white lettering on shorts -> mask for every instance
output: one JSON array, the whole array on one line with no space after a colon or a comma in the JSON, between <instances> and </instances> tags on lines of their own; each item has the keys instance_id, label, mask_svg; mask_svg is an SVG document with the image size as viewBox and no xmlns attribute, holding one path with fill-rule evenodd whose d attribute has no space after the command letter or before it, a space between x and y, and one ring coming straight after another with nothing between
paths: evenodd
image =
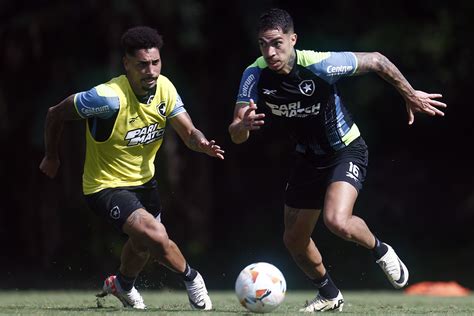
<instances>
[{"instance_id":1,"label":"white lettering on shorts","mask_svg":"<svg viewBox=\"0 0 474 316\"><path fill-rule=\"evenodd\" d=\"M353 179L354 181L359 182L359 171L360 171L358 166L354 164L352 163L354 162L349 162L349 169L346 173L346 176Z\"/></svg>"}]
</instances>

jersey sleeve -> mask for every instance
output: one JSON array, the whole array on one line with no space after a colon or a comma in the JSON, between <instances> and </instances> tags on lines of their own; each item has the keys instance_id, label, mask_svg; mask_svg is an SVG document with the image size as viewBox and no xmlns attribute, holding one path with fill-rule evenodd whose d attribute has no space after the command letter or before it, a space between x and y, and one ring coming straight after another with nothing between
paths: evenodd
<instances>
[{"instance_id":1,"label":"jersey sleeve","mask_svg":"<svg viewBox=\"0 0 474 316\"><path fill-rule=\"evenodd\" d=\"M119 97L113 88L105 84L101 84L87 91L77 93L74 98L74 103L78 114L83 118L97 117L103 119L107 119L113 116L120 108L120 101Z\"/></svg>"},{"instance_id":2,"label":"jersey sleeve","mask_svg":"<svg viewBox=\"0 0 474 316\"><path fill-rule=\"evenodd\" d=\"M322 53L310 51L302 51L308 65L306 67L318 76L330 84L334 83L341 78L346 76L350 76L354 74L357 68L357 59L354 53L350 52L330 52Z\"/></svg>"},{"instance_id":3,"label":"jersey sleeve","mask_svg":"<svg viewBox=\"0 0 474 316\"><path fill-rule=\"evenodd\" d=\"M176 100L175 105L173 109L168 116L168 118L171 118L176 116L184 112L186 112L186 109L184 108L184 104L179 94L176 95Z\"/></svg>"},{"instance_id":4,"label":"jersey sleeve","mask_svg":"<svg viewBox=\"0 0 474 316\"><path fill-rule=\"evenodd\" d=\"M253 99L256 104L258 100L258 95L257 86L261 71L260 67L255 63L245 69L242 76L239 87L236 103L242 102L246 103L250 102L250 99Z\"/></svg>"}]
</instances>

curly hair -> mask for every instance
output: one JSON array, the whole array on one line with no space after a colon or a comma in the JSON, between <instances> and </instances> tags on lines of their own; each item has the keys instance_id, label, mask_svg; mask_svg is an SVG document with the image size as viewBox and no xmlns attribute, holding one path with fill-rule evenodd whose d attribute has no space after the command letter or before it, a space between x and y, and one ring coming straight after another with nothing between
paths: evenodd
<instances>
[{"instance_id":1,"label":"curly hair","mask_svg":"<svg viewBox=\"0 0 474 316\"><path fill-rule=\"evenodd\" d=\"M154 29L150 27L146 26L137 26L127 30L121 37L121 45L124 52L126 54L134 55L135 52L140 49L145 49L156 48L160 49L163 45L163 40L161 35Z\"/></svg>"},{"instance_id":2,"label":"curly hair","mask_svg":"<svg viewBox=\"0 0 474 316\"><path fill-rule=\"evenodd\" d=\"M273 8L261 14L257 27L257 32L267 31L268 30L281 28L282 32L286 34L294 31L294 27L293 20L289 13L282 9L277 8Z\"/></svg>"}]
</instances>

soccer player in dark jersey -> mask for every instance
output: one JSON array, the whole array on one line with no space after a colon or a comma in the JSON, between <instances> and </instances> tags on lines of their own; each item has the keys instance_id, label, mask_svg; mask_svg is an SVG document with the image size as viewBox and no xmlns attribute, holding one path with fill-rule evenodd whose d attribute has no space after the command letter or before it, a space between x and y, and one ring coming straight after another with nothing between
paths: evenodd
<instances>
[{"instance_id":1,"label":"soccer player in dark jersey","mask_svg":"<svg viewBox=\"0 0 474 316\"><path fill-rule=\"evenodd\" d=\"M39 167L49 177L54 178L60 165L58 149L64 122L68 120L84 119L86 123L86 155L83 178L83 190L86 201L92 210L107 220L119 231L129 236L122 250L120 267L116 275L109 276L104 282L100 298L112 293L127 307L142 309L146 307L134 284L150 256L181 276L186 287L191 307L195 309L210 310L212 306L203 278L197 271L189 266L178 247L169 237L160 217L161 208L158 193L158 185L154 175L154 160L163 140L165 128L168 122L187 146L192 150L222 159L224 152L213 140L209 141L194 125L183 104L173 84L161 72L162 61L159 53L163 42L157 31L149 27L139 26L126 31L120 40L124 51L123 63L126 74L112 79L89 90L71 95L48 110L45 127L45 155Z\"/></svg>"},{"instance_id":2,"label":"soccer player in dark jersey","mask_svg":"<svg viewBox=\"0 0 474 316\"><path fill-rule=\"evenodd\" d=\"M408 283L408 271L391 246L378 240L360 217L353 215L353 208L365 177L368 160L367 147L348 111L342 102L335 84L338 79L342 77L374 72L395 87L405 100L409 124L414 123L414 114L418 112L434 116L445 114L437 108L443 108L447 105L437 100L441 95L414 90L395 65L380 53L322 52L295 49L297 38L291 17L285 10L272 9L261 15L258 26L258 42L262 56L244 70L234 112L233 120L229 127L229 132L234 143L240 144L246 141L252 132L261 128L264 124L265 115L270 116L272 121L280 122L295 141L296 158L286 186L284 212L284 243L297 264L318 289L318 294L300 311L309 312L331 310L342 310L344 302L343 296L332 280L323 264L322 257L311 237L316 223L321 214L328 229L339 237L356 243L372 251L378 263L394 287L400 289ZM257 112L257 103L263 112Z\"/></svg>"}]
</instances>

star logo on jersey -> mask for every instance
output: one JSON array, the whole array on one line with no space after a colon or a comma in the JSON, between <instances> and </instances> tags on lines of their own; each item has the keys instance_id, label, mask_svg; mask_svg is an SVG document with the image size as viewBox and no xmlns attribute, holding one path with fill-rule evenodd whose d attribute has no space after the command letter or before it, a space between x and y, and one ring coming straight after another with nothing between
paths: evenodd
<instances>
[{"instance_id":1,"label":"star logo on jersey","mask_svg":"<svg viewBox=\"0 0 474 316\"><path fill-rule=\"evenodd\" d=\"M110 217L113 219L119 219L120 215L120 210L118 206L114 206L110 211Z\"/></svg>"},{"instance_id":2,"label":"star logo on jersey","mask_svg":"<svg viewBox=\"0 0 474 316\"><path fill-rule=\"evenodd\" d=\"M299 84L299 88L302 94L308 96L312 96L315 90L315 85L313 81L314 80L304 80Z\"/></svg>"},{"instance_id":3,"label":"star logo on jersey","mask_svg":"<svg viewBox=\"0 0 474 316\"><path fill-rule=\"evenodd\" d=\"M166 115L166 105L165 101L160 102L157 106L156 105L157 111L161 116L165 117Z\"/></svg>"}]
</instances>

